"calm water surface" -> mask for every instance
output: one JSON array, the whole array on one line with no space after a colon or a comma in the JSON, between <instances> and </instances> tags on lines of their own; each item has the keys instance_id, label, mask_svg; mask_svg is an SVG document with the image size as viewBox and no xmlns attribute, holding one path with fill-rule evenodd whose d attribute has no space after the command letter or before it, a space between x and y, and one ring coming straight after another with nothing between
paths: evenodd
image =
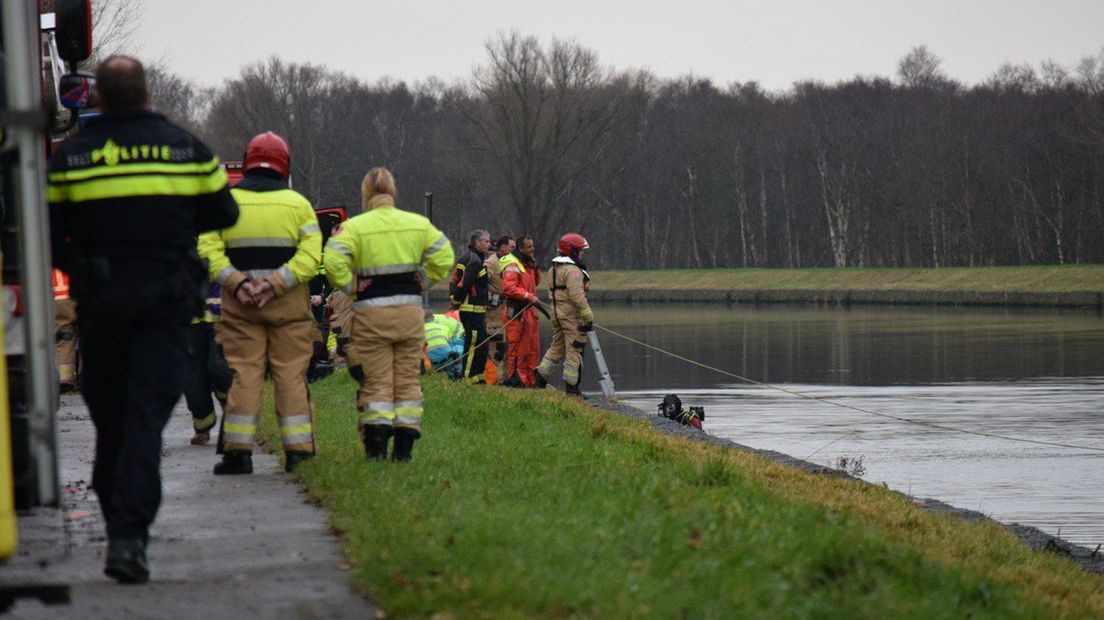
<instances>
[{"instance_id":1,"label":"calm water surface","mask_svg":"<svg viewBox=\"0 0 1104 620\"><path fill-rule=\"evenodd\" d=\"M1096 312L882 307L842 309L783 305L753 307L694 304L596 306L599 324L723 370L805 394L882 413L974 431L1104 448L1104 320ZM934 429L853 411L746 383L655 353L607 334L599 334L621 400L651 412L665 393L677 392L685 403L706 406L706 431L750 446L775 450L832 466L842 457L863 459L866 481L887 483L893 489L981 511L1001 521L1025 523L1091 548L1104 541L1104 452L1029 444ZM588 358L584 389L598 389L593 360Z\"/></svg>"}]
</instances>

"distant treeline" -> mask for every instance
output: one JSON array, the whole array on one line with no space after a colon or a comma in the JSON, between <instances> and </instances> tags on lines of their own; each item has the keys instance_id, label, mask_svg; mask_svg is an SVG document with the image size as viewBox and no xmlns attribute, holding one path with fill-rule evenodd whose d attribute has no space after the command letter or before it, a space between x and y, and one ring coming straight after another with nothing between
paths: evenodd
<instances>
[{"instance_id":1,"label":"distant treeline","mask_svg":"<svg viewBox=\"0 0 1104 620\"><path fill-rule=\"evenodd\" d=\"M488 228L493 234L530 232L546 254L563 231L579 230L592 242L594 265L604 268L884 266L922 266L1104 262L1104 54L1086 57L1073 72L1047 62L1040 69L1006 64L984 83L968 87L946 78L932 54L921 46L901 60L896 78L859 78L836 84L804 82L783 93L766 93L753 82L721 88L698 77L663 80L644 72L615 72L601 65L593 52L572 42L546 44L508 33L487 44L487 60L466 83L448 85L431 79L414 87L390 80L369 84L324 67L273 60L245 67L238 77L212 90L201 90L164 71L154 72L154 105L200 132L224 158L237 159L250 136L269 129L288 137L293 149L293 184L318 206L359 205L359 182L369 166L384 165L396 172L402 207L421 212L424 191L434 192L436 222L462 247L471 228Z\"/></svg>"}]
</instances>

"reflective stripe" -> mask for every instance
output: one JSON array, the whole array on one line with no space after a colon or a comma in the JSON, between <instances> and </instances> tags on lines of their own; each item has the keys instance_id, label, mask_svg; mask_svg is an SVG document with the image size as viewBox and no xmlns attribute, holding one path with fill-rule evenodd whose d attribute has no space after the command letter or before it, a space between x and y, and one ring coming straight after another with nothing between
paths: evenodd
<instances>
[{"instance_id":1,"label":"reflective stripe","mask_svg":"<svg viewBox=\"0 0 1104 620\"><path fill-rule=\"evenodd\" d=\"M121 175L154 174L160 173L175 174L207 175L217 171L219 167L219 158L215 157L206 162L172 163L139 163L119 164L112 166L101 166L85 169L54 172L49 174L49 182L68 182Z\"/></svg>"},{"instance_id":2,"label":"reflective stripe","mask_svg":"<svg viewBox=\"0 0 1104 620\"><path fill-rule=\"evenodd\" d=\"M284 445L286 446L300 444L313 444L313 436L310 434L300 434L298 435L284 435L282 439Z\"/></svg>"},{"instance_id":3,"label":"reflective stripe","mask_svg":"<svg viewBox=\"0 0 1104 620\"><path fill-rule=\"evenodd\" d=\"M442 236L428 248L423 252L421 261L422 263L426 262L427 258L440 250L448 244L450 244L446 236L443 233Z\"/></svg>"},{"instance_id":4,"label":"reflective stripe","mask_svg":"<svg viewBox=\"0 0 1104 620\"><path fill-rule=\"evenodd\" d=\"M223 268L216 277L215 281L221 285L224 285L231 275L238 271L231 265L227 265L229 266Z\"/></svg>"},{"instance_id":5,"label":"reflective stripe","mask_svg":"<svg viewBox=\"0 0 1104 620\"><path fill-rule=\"evenodd\" d=\"M190 175L147 175L118 177L96 178L64 185L49 185L47 194L49 202L80 202L119 198L150 196L195 196L217 192L226 186L226 175L219 169L216 173L202 177Z\"/></svg>"},{"instance_id":6,"label":"reflective stripe","mask_svg":"<svg viewBox=\"0 0 1104 620\"><path fill-rule=\"evenodd\" d=\"M233 444L252 445L254 437L252 434L243 434L229 433L224 428L221 436L223 439L223 443L228 444Z\"/></svg>"},{"instance_id":7,"label":"reflective stripe","mask_svg":"<svg viewBox=\"0 0 1104 620\"><path fill-rule=\"evenodd\" d=\"M380 412L393 411L395 406L394 402L386 401L378 401L376 402L369 402L366 407L361 407L360 410L365 411Z\"/></svg>"},{"instance_id":8,"label":"reflective stripe","mask_svg":"<svg viewBox=\"0 0 1104 620\"><path fill-rule=\"evenodd\" d=\"M514 264L510 264L503 268L503 273L508 271L518 273L522 273L523 271L519 266Z\"/></svg>"},{"instance_id":9,"label":"reflective stripe","mask_svg":"<svg viewBox=\"0 0 1104 620\"><path fill-rule=\"evenodd\" d=\"M479 313L484 313L488 310L486 306L478 306L465 303L466 304L461 304L458 308L460 312Z\"/></svg>"},{"instance_id":10,"label":"reflective stripe","mask_svg":"<svg viewBox=\"0 0 1104 620\"><path fill-rule=\"evenodd\" d=\"M268 237L264 238L258 237L252 238L240 238L224 240L224 244L227 249L236 248L259 247L297 247L297 241L284 237Z\"/></svg>"},{"instance_id":11,"label":"reflective stripe","mask_svg":"<svg viewBox=\"0 0 1104 620\"><path fill-rule=\"evenodd\" d=\"M214 424L217 418L216 414L213 412L208 415L199 419L193 419L193 423L194 429L198 432L202 432L207 430L214 426Z\"/></svg>"},{"instance_id":12,"label":"reflective stripe","mask_svg":"<svg viewBox=\"0 0 1104 620\"><path fill-rule=\"evenodd\" d=\"M304 226L300 228L300 233L304 236L317 233L320 233L320 228L317 223L313 223Z\"/></svg>"},{"instance_id":13,"label":"reflective stripe","mask_svg":"<svg viewBox=\"0 0 1104 620\"><path fill-rule=\"evenodd\" d=\"M418 416L400 416L395 419L395 424L410 425L420 425L423 417L419 414Z\"/></svg>"},{"instance_id":14,"label":"reflective stripe","mask_svg":"<svg viewBox=\"0 0 1104 620\"><path fill-rule=\"evenodd\" d=\"M241 272L246 276L251 279L260 280L264 279L274 271L270 269L254 269L252 270L248 270Z\"/></svg>"},{"instance_id":15,"label":"reflective stripe","mask_svg":"<svg viewBox=\"0 0 1104 620\"><path fill-rule=\"evenodd\" d=\"M400 401L395 403L395 410L396 414L395 421L396 424L410 425L420 425L423 415L423 401L419 400L413 400L409 401Z\"/></svg>"},{"instance_id":16,"label":"reflective stripe","mask_svg":"<svg viewBox=\"0 0 1104 620\"><path fill-rule=\"evenodd\" d=\"M393 404L396 410L404 408L416 408L420 409L424 407L424 400L409 400L407 401L398 401Z\"/></svg>"},{"instance_id":17,"label":"reflective stripe","mask_svg":"<svg viewBox=\"0 0 1104 620\"><path fill-rule=\"evenodd\" d=\"M359 276L390 275L418 271L419 265L415 264L393 264L391 265L385 265L363 268L357 268L354 272Z\"/></svg>"},{"instance_id":18,"label":"reflective stripe","mask_svg":"<svg viewBox=\"0 0 1104 620\"><path fill-rule=\"evenodd\" d=\"M283 265L276 271L282 277L287 288L293 288L299 283L295 275L287 265Z\"/></svg>"},{"instance_id":19,"label":"reflective stripe","mask_svg":"<svg viewBox=\"0 0 1104 620\"><path fill-rule=\"evenodd\" d=\"M563 378L565 383L569 384L574 385L578 382L579 376L579 368L573 368L565 366L563 373Z\"/></svg>"},{"instance_id":20,"label":"reflective stripe","mask_svg":"<svg viewBox=\"0 0 1104 620\"><path fill-rule=\"evenodd\" d=\"M292 416L282 417L279 418L280 429L285 443L306 443L312 441L313 429L310 416L305 414Z\"/></svg>"},{"instance_id":21,"label":"reflective stripe","mask_svg":"<svg viewBox=\"0 0 1104 620\"><path fill-rule=\"evenodd\" d=\"M464 384L472 385L476 384L481 381L485 381L484 376L482 373L476 375L466 376L464 380ZM465 370L470 371L470 363L469 368Z\"/></svg>"},{"instance_id":22,"label":"reflective stripe","mask_svg":"<svg viewBox=\"0 0 1104 620\"><path fill-rule=\"evenodd\" d=\"M352 304L355 309L364 309L397 305L420 305L422 301L422 297L417 295L393 295L389 296L368 299L356 301Z\"/></svg>"},{"instance_id":23,"label":"reflective stripe","mask_svg":"<svg viewBox=\"0 0 1104 620\"><path fill-rule=\"evenodd\" d=\"M223 432L229 434L247 437L248 439L245 443L251 443L256 431L256 427L260 416L255 416L236 414L229 414L225 416L223 427Z\"/></svg>"},{"instance_id":24,"label":"reflective stripe","mask_svg":"<svg viewBox=\"0 0 1104 620\"><path fill-rule=\"evenodd\" d=\"M325 248L328 250L332 250L342 254L347 257L352 257L352 253L349 249L342 245L338 243L332 238L327 241Z\"/></svg>"},{"instance_id":25,"label":"reflective stripe","mask_svg":"<svg viewBox=\"0 0 1104 620\"><path fill-rule=\"evenodd\" d=\"M362 426L393 426L393 419L390 417L376 417L362 412L358 423Z\"/></svg>"}]
</instances>

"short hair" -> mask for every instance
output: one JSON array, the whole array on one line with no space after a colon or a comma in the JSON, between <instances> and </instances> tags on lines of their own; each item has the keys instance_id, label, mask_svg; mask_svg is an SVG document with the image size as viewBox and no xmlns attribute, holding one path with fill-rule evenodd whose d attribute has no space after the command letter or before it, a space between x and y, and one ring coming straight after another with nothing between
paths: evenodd
<instances>
[{"instance_id":1,"label":"short hair","mask_svg":"<svg viewBox=\"0 0 1104 620\"><path fill-rule=\"evenodd\" d=\"M488 231L481 229L476 229L471 232L471 234L469 243L473 245L476 241L484 236L490 237L490 233Z\"/></svg>"},{"instance_id":2,"label":"short hair","mask_svg":"<svg viewBox=\"0 0 1104 620\"><path fill-rule=\"evenodd\" d=\"M495 244L496 249L500 249L505 246L514 241L513 237L509 235L504 235L498 239Z\"/></svg>"},{"instance_id":3,"label":"short hair","mask_svg":"<svg viewBox=\"0 0 1104 620\"><path fill-rule=\"evenodd\" d=\"M390 171L382 167L376 167L369 170L363 179L361 189L364 205L367 206L368 201L376 195L385 194L390 195L393 199L396 195L396 190L394 178Z\"/></svg>"},{"instance_id":4,"label":"short hair","mask_svg":"<svg viewBox=\"0 0 1104 620\"><path fill-rule=\"evenodd\" d=\"M423 318L425 323L431 321L434 317L434 313L431 309L425 308Z\"/></svg>"},{"instance_id":5,"label":"short hair","mask_svg":"<svg viewBox=\"0 0 1104 620\"><path fill-rule=\"evenodd\" d=\"M522 247L526 241L533 241L533 236L526 234L521 234L516 239L516 243L518 247Z\"/></svg>"},{"instance_id":6,"label":"short hair","mask_svg":"<svg viewBox=\"0 0 1104 620\"><path fill-rule=\"evenodd\" d=\"M108 111L132 109L145 107L149 102L149 96L144 67L136 58L123 55L113 55L100 62L95 75L99 107L103 110Z\"/></svg>"}]
</instances>

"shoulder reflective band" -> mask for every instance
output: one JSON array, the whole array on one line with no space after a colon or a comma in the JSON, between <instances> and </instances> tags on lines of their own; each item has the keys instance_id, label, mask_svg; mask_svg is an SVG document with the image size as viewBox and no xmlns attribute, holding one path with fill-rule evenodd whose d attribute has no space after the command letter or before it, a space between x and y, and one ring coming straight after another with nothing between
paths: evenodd
<instances>
[{"instance_id":1,"label":"shoulder reflective band","mask_svg":"<svg viewBox=\"0 0 1104 620\"><path fill-rule=\"evenodd\" d=\"M216 165L215 171L205 174L192 172L183 174L171 173L119 174L110 172L103 176L94 176L86 180L57 182L52 177L48 189L48 201L53 202L82 202L96 200L148 196L194 196L215 193L227 185L226 173ZM147 166L173 166L170 164L150 164Z\"/></svg>"}]
</instances>

